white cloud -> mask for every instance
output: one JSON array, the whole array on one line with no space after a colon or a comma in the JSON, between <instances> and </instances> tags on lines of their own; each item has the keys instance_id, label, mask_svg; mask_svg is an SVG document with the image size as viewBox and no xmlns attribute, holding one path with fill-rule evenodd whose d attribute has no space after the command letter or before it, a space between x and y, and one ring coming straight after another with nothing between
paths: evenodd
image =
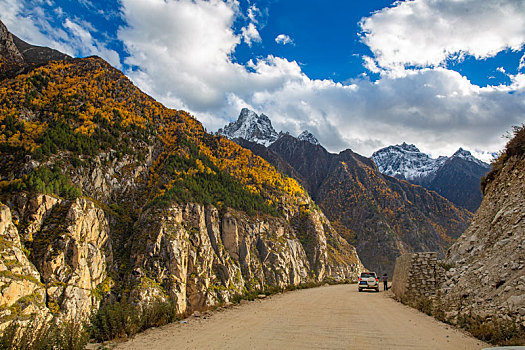
<instances>
[{"instance_id":1,"label":"white cloud","mask_svg":"<svg viewBox=\"0 0 525 350\"><path fill-rule=\"evenodd\" d=\"M249 25L241 29L243 39L248 46L251 46L253 42L261 42L261 38L259 33L254 24L255 23L249 23Z\"/></svg>"},{"instance_id":2,"label":"white cloud","mask_svg":"<svg viewBox=\"0 0 525 350\"><path fill-rule=\"evenodd\" d=\"M386 8L362 20L363 40L373 52L378 66L388 69L397 69L408 66L428 67L441 65L449 58L461 59L466 55L471 55L479 59L495 56L499 52L506 49L519 50L525 43L525 2L518 0L483 1L475 0L413 0L415 1L396 2L393 7Z\"/></svg>"},{"instance_id":3,"label":"white cloud","mask_svg":"<svg viewBox=\"0 0 525 350\"><path fill-rule=\"evenodd\" d=\"M426 69L402 78L386 77L375 83L361 79L351 86L345 86L331 82L305 79L290 82L277 91L259 93L253 104L272 118L277 126L296 133L305 127L318 136L322 144L336 152L347 146L367 156L380 147L405 141L417 144L421 149L435 155L450 155L461 146L468 149L498 150L504 143L500 136L512 125L519 124L525 111L525 89L518 90L513 94L490 88L478 88L456 72L444 69Z\"/></svg>"},{"instance_id":4,"label":"white cloud","mask_svg":"<svg viewBox=\"0 0 525 350\"><path fill-rule=\"evenodd\" d=\"M275 38L275 42L282 45L293 44L293 40L290 37L290 36L284 34L280 34Z\"/></svg>"},{"instance_id":5,"label":"white cloud","mask_svg":"<svg viewBox=\"0 0 525 350\"><path fill-rule=\"evenodd\" d=\"M67 17L63 25L65 29L69 30L69 44L79 56L97 55L106 59L111 64L117 68L121 69L120 57L116 51L108 49L102 44L93 38L88 28L89 28L93 31L95 30L89 23L81 24L74 22Z\"/></svg>"},{"instance_id":6,"label":"white cloud","mask_svg":"<svg viewBox=\"0 0 525 350\"><path fill-rule=\"evenodd\" d=\"M377 65L374 59L368 56L364 55L363 58L364 63L364 67L366 68L373 73L380 73L381 71L381 70Z\"/></svg>"},{"instance_id":7,"label":"white cloud","mask_svg":"<svg viewBox=\"0 0 525 350\"><path fill-rule=\"evenodd\" d=\"M352 85L339 84L329 80L314 80L305 75L297 63L273 56L249 61L245 66L232 62L231 56L243 37L234 34L232 26L239 13L235 3L216 0L182 0L169 2L144 0L123 0L123 14L128 26L119 30L119 36L126 46L130 56L127 63L139 68L126 73L142 88L169 106L188 110L196 115L209 130L216 130L237 117L241 107L248 107L269 115L277 129L297 134L305 129L312 131L329 150L338 151L349 147L367 156L380 147L405 141L416 144L423 150L436 155L450 155L461 146L473 150L497 151L505 142L500 137L511 125L520 123L525 112L524 87L520 76L516 76L511 86L481 88L473 84L456 72L442 68L409 71L398 76L389 74L375 83L365 79L355 80ZM372 69L374 62L370 59L368 63Z\"/></svg>"},{"instance_id":8,"label":"white cloud","mask_svg":"<svg viewBox=\"0 0 525 350\"><path fill-rule=\"evenodd\" d=\"M262 14L260 10L255 6L257 5L253 5L249 7L247 15L251 22L256 23L258 23L259 19L259 16L260 18Z\"/></svg>"}]
</instances>

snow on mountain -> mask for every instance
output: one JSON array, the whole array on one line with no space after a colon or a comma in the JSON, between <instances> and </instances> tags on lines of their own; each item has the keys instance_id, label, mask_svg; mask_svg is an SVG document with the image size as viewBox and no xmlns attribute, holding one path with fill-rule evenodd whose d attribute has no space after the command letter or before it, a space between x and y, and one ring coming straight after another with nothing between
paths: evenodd
<instances>
[{"instance_id":1,"label":"snow on mountain","mask_svg":"<svg viewBox=\"0 0 525 350\"><path fill-rule=\"evenodd\" d=\"M375 152L372 157L381 173L398 178L407 180L414 183L422 184L431 182L438 171L444 166L447 161L458 158L475 164L483 168L489 168L489 165L474 157L470 152L460 148L450 157L446 157L442 156L436 159L432 158L427 154L423 153L414 145L404 144L385 147Z\"/></svg>"},{"instance_id":2,"label":"snow on mountain","mask_svg":"<svg viewBox=\"0 0 525 350\"><path fill-rule=\"evenodd\" d=\"M278 134L274 129L269 118L263 114L258 115L254 112L246 108L243 108L237 120L237 121L229 123L224 129L219 129L217 133L231 139L240 138L268 146L278 139Z\"/></svg>"},{"instance_id":3,"label":"snow on mountain","mask_svg":"<svg viewBox=\"0 0 525 350\"><path fill-rule=\"evenodd\" d=\"M267 147L284 135L289 135L289 132L281 132L278 134L273 127L269 118L264 114L258 115L253 111L243 107L237 121L230 123L217 131L217 134L222 135L230 139L241 138L245 140L261 144ZM305 130L296 138L302 141L306 141L316 145L321 145L317 139L312 133L307 130Z\"/></svg>"},{"instance_id":4,"label":"snow on mountain","mask_svg":"<svg viewBox=\"0 0 525 350\"><path fill-rule=\"evenodd\" d=\"M451 159L456 158L460 158L470 162L472 162L482 167L486 167L490 166L486 163L476 158L469 151L462 149L464 148L460 148L449 158Z\"/></svg>"},{"instance_id":5,"label":"snow on mountain","mask_svg":"<svg viewBox=\"0 0 525 350\"><path fill-rule=\"evenodd\" d=\"M315 145L320 145L319 141L317 139L312 133L307 130L304 130L297 138L300 140L309 142Z\"/></svg>"},{"instance_id":6,"label":"snow on mountain","mask_svg":"<svg viewBox=\"0 0 525 350\"><path fill-rule=\"evenodd\" d=\"M428 154L422 153L415 145L404 143L400 145L388 146L373 153L372 158L378 167L380 172L387 175L417 183L423 179L433 175L444 163L448 157L440 157L436 159L431 158Z\"/></svg>"}]
</instances>

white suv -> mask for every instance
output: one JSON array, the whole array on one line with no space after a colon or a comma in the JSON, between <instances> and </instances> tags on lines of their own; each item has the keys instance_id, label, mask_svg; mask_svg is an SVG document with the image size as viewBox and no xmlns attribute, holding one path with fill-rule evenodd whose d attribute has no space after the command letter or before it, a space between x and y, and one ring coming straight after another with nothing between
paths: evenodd
<instances>
[{"instance_id":1,"label":"white suv","mask_svg":"<svg viewBox=\"0 0 525 350\"><path fill-rule=\"evenodd\" d=\"M376 292L379 292L379 280L375 272L362 272L360 277L358 280L358 289L360 293L364 289L375 289Z\"/></svg>"}]
</instances>

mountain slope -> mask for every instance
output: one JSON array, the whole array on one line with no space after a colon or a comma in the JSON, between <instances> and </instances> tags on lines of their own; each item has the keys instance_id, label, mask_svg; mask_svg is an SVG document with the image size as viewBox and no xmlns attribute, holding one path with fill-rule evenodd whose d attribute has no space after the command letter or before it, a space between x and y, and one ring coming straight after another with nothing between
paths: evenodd
<instances>
[{"instance_id":1,"label":"mountain slope","mask_svg":"<svg viewBox=\"0 0 525 350\"><path fill-rule=\"evenodd\" d=\"M452 157L441 157L434 159L428 155L419 151L417 147L404 143L400 145L390 146L374 152L372 158L382 173L391 176L417 184L437 192L457 205L475 213L480 204L482 196L480 186L481 179L490 169L489 165L473 157L471 153L460 148Z\"/></svg>"},{"instance_id":2,"label":"mountain slope","mask_svg":"<svg viewBox=\"0 0 525 350\"><path fill-rule=\"evenodd\" d=\"M309 196L295 180L285 176L264 160L225 138L207 133L199 122L185 112L166 108L139 90L120 72L98 57L58 61L25 68L0 80L0 194L2 221L0 234L9 236L9 245L0 259L1 329L13 320L25 320L36 309L63 319L84 319L103 304L123 300L143 305L156 300L173 301L179 314L229 300L236 295L273 286L281 287L330 279L354 279L363 268L354 248L341 238L321 211L313 205ZM32 281L21 285L17 294L10 293L21 281ZM3 61L11 64L8 56L2 56ZM28 268L28 259L35 268Z\"/></svg>"},{"instance_id":3,"label":"mountain slope","mask_svg":"<svg viewBox=\"0 0 525 350\"><path fill-rule=\"evenodd\" d=\"M284 134L267 149L277 154L294 168L293 169L305 179L305 187L315 200L316 193L329 172L333 161L332 155L325 150L322 146L313 144L307 141L301 141L290 135Z\"/></svg>"},{"instance_id":4,"label":"mountain slope","mask_svg":"<svg viewBox=\"0 0 525 350\"><path fill-rule=\"evenodd\" d=\"M516 128L515 137L508 143L504 152L493 165L493 170L487 175L482 203L469 228L450 249L447 255L447 264L451 267L441 288L441 298L437 307L450 322L461 323L472 331L477 331L488 340L499 342L509 341L512 337L517 338L517 344L523 344L525 328L520 326L525 320L525 249L524 244L525 236L525 128ZM485 333L475 328L479 323L485 326Z\"/></svg>"},{"instance_id":5,"label":"mountain slope","mask_svg":"<svg viewBox=\"0 0 525 350\"><path fill-rule=\"evenodd\" d=\"M456 208L453 204L435 193L418 186L381 174L371 159L363 157L349 150L336 154L329 153L322 146L299 140L289 135L284 135L262 152L260 146L243 145L271 162L277 157L268 155L272 152L291 165L301 178L312 197L331 221L349 242L355 243L359 255L366 267L375 270L379 273L385 272L392 273L396 257L406 252L417 251L437 251L441 257L448 247L466 228L472 215L464 210Z\"/></svg>"},{"instance_id":6,"label":"mountain slope","mask_svg":"<svg viewBox=\"0 0 525 350\"><path fill-rule=\"evenodd\" d=\"M468 151L467 158L463 158L460 153L464 150L460 150L455 154L446 160L438 170L430 183L426 187L437 192L457 205L474 213L479 207L482 199L481 187L480 183L482 178L490 170L489 166L472 157Z\"/></svg>"}]
</instances>

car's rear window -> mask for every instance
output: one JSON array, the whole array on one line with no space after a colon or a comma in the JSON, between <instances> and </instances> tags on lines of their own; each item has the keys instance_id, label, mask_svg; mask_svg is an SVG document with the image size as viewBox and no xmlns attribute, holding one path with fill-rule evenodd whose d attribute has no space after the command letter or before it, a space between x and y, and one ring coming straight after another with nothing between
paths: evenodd
<instances>
[{"instance_id":1,"label":"car's rear window","mask_svg":"<svg viewBox=\"0 0 525 350\"><path fill-rule=\"evenodd\" d=\"M370 273L361 273L361 278L370 277L375 277L374 274Z\"/></svg>"}]
</instances>

